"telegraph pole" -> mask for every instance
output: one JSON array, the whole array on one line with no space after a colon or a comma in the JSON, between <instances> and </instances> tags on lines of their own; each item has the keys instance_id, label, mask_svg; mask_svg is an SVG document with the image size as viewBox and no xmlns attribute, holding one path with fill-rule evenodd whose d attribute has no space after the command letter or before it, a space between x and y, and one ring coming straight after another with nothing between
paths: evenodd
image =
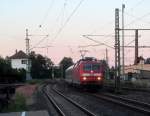
<instances>
[{"instance_id":1,"label":"telegraph pole","mask_svg":"<svg viewBox=\"0 0 150 116\"><path fill-rule=\"evenodd\" d=\"M31 64L31 62L29 58L30 48L29 40L28 36L29 38L28 29L26 29L26 40L25 38L26 42L26 53L28 57L27 59L26 72L26 80L31 80L32 78L30 74Z\"/></svg>"},{"instance_id":2,"label":"telegraph pole","mask_svg":"<svg viewBox=\"0 0 150 116\"><path fill-rule=\"evenodd\" d=\"M109 70L108 58L108 51L106 47L106 65L107 63L106 72L106 78L109 79L109 71L108 68Z\"/></svg>"},{"instance_id":3,"label":"telegraph pole","mask_svg":"<svg viewBox=\"0 0 150 116\"><path fill-rule=\"evenodd\" d=\"M138 59L138 29L136 29L135 32L135 59L134 63L136 66Z\"/></svg>"},{"instance_id":4,"label":"telegraph pole","mask_svg":"<svg viewBox=\"0 0 150 116\"><path fill-rule=\"evenodd\" d=\"M125 66L124 59L124 10L125 6L126 5L122 4L122 30L123 28L122 33L122 76L124 79L124 64Z\"/></svg>"},{"instance_id":5,"label":"telegraph pole","mask_svg":"<svg viewBox=\"0 0 150 116\"><path fill-rule=\"evenodd\" d=\"M106 62L108 65L108 51L106 47Z\"/></svg>"}]
</instances>

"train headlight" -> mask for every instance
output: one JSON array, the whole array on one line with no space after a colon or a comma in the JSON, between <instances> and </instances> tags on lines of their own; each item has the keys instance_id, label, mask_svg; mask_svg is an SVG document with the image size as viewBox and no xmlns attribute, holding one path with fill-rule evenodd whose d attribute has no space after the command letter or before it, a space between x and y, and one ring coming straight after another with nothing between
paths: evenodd
<instances>
[{"instance_id":1,"label":"train headlight","mask_svg":"<svg viewBox=\"0 0 150 116\"><path fill-rule=\"evenodd\" d=\"M83 80L87 80L87 78L85 77L83 77Z\"/></svg>"},{"instance_id":2,"label":"train headlight","mask_svg":"<svg viewBox=\"0 0 150 116\"><path fill-rule=\"evenodd\" d=\"M101 77L97 77L97 80L101 80Z\"/></svg>"}]
</instances>

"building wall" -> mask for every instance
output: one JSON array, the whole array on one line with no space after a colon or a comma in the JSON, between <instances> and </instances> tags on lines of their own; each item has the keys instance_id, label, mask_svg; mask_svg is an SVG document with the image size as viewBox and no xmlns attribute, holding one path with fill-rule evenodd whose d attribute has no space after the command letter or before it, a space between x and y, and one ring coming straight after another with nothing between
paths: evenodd
<instances>
[{"instance_id":1,"label":"building wall","mask_svg":"<svg viewBox=\"0 0 150 116\"><path fill-rule=\"evenodd\" d=\"M17 68L18 69L22 69L22 68L26 70L27 59L11 59L11 67L15 69ZM23 60L24 60L24 61L23 62Z\"/></svg>"},{"instance_id":2,"label":"building wall","mask_svg":"<svg viewBox=\"0 0 150 116\"><path fill-rule=\"evenodd\" d=\"M139 64L137 65L125 66L125 73L131 72L134 73L139 73L138 69L139 70L143 70L150 71L150 64Z\"/></svg>"},{"instance_id":3,"label":"building wall","mask_svg":"<svg viewBox=\"0 0 150 116\"><path fill-rule=\"evenodd\" d=\"M141 79L150 79L150 64L139 64L137 65L126 66L125 69L125 73L129 78L128 74L131 73L132 73L132 77L135 77Z\"/></svg>"}]
</instances>

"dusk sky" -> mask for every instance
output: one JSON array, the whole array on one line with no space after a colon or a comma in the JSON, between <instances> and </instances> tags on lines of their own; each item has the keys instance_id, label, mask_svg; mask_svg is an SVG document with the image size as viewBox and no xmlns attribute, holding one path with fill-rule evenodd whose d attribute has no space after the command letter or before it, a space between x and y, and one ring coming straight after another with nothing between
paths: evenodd
<instances>
[{"instance_id":1,"label":"dusk sky","mask_svg":"<svg viewBox=\"0 0 150 116\"><path fill-rule=\"evenodd\" d=\"M16 49L25 51L25 31L27 27L31 36L29 36L30 42L30 48L35 48L31 50L53 59L51 60L57 65L64 56L68 57L72 57L74 61L75 61L81 58L79 50L82 49L78 47L82 45L98 44L82 36L83 35L91 34L96 35L103 35L101 36L92 36L92 40L93 39L100 42L106 43L107 45L114 46L114 38L115 8L120 8L120 27L121 25L121 12L122 4L125 3L125 28L150 28L150 0L0 0L0 54L2 57L14 55ZM106 46L97 46L95 47L88 47L83 49L89 50L85 56L92 56L101 59L105 59L105 49L108 48L109 64L114 66L114 49L109 48ZM150 41L149 37L150 35L150 31L139 31L140 38L139 39L139 45L150 46ZM133 64L134 58L134 49L125 48L125 64ZM150 57L150 48L143 48L139 50L139 54L145 58ZM134 40L134 32L125 32L126 35L132 35L130 36L125 37L125 45ZM49 35L48 37L38 35ZM44 48L47 46L51 46L52 47ZM130 45L134 45L133 41Z\"/></svg>"}]
</instances>

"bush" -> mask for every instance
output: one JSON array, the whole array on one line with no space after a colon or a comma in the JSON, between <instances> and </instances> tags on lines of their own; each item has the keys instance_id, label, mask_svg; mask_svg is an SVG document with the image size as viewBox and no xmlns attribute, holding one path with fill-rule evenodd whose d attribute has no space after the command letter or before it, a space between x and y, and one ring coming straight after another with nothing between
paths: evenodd
<instances>
[{"instance_id":1,"label":"bush","mask_svg":"<svg viewBox=\"0 0 150 116\"><path fill-rule=\"evenodd\" d=\"M27 83L30 84L41 84L45 81L38 79L31 79L33 80L28 80Z\"/></svg>"},{"instance_id":2,"label":"bush","mask_svg":"<svg viewBox=\"0 0 150 116\"><path fill-rule=\"evenodd\" d=\"M14 102L13 100L11 103L7 106L9 107L5 107L2 111L3 112L18 112L27 110L26 101L25 97L21 94L17 93L15 96Z\"/></svg>"}]
</instances>

